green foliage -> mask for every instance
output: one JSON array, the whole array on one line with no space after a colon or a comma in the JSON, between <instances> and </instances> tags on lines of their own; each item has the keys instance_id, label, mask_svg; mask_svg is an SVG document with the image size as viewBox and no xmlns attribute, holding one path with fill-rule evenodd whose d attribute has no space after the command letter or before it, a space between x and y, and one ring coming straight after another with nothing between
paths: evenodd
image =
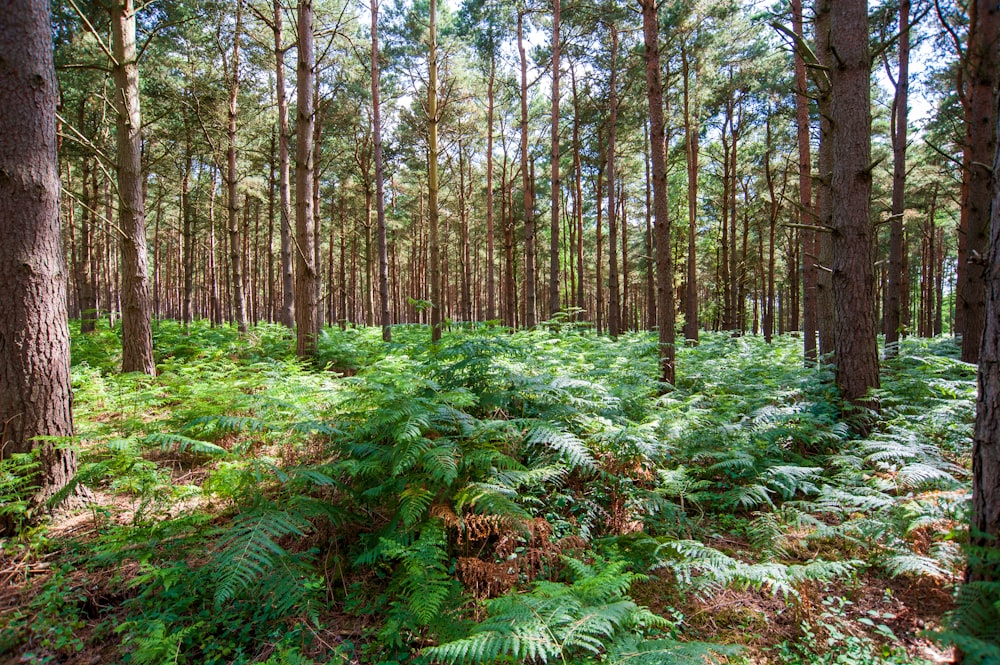
<instances>
[{"instance_id":1,"label":"green foliage","mask_svg":"<svg viewBox=\"0 0 1000 665\"><path fill-rule=\"evenodd\" d=\"M631 584L642 576L628 572L625 560L610 561L598 559L592 564L569 558L563 558L572 578L572 583L538 582L526 593L506 595L486 602L488 618L475 626L469 636L424 650L427 656L449 663L486 663L514 661L548 662L555 660L568 662L649 663L686 663L733 650L702 644L680 644L668 639L646 640L644 636L666 626L666 620L638 605L626 595Z\"/></svg>"},{"instance_id":2,"label":"green foliage","mask_svg":"<svg viewBox=\"0 0 1000 665\"><path fill-rule=\"evenodd\" d=\"M387 346L373 329L327 329L320 340L323 370L304 366L291 356L291 336L280 326L262 326L241 340L232 329L162 323L157 332L158 377L114 374L109 334L75 341L73 371L82 460L76 482L116 501L91 506L94 528L86 540L66 546L76 571L130 571L115 582L116 637L128 663L305 663L322 650L336 662L358 658L356 652L319 647L332 613L361 613L372 626L357 651L368 661L510 662L523 660L621 663L688 662L732 652L701 643L679 607L692 595L706 600L725 587L765 594L794 607L819 589L869 576L931 576L947 581L960 568L968 477L965 467L975 377L944 348L906 339L883 377L881 421L862 439L840 418L827 372L801 366L797 340L778 338L769 346L756 339L706 334L700 346L680 348L678 384L658 393L655 339L631 333L614 342L567 323L516 334L489 326L450 331L432 348L420 327L399 327ZM851 617L830 607L827 619L802 626L802 638L776 648L788 662L828 663L844 652L860 662L902 662L879 617ZM40 604L26 606L4 638L6 648L20 648L56 622L71 626L82 617L76 586L63 574L50 587L68 600L46 619ZM29 458L4 460L0 485L14 513ZM992 637L957 617L943 640L973 648ZM665 585L665 620L635 600L642 585ZM987 627L992 605L962 600L961 607ZM63 652L76 645L52 633ZM596 550L591 560L566 555Z\"/></svg>"}]
</instances>

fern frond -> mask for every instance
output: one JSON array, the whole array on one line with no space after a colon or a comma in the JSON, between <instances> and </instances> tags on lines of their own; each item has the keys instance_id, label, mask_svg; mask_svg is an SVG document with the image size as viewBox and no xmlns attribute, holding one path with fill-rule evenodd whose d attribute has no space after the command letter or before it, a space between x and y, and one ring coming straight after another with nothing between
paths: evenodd
<instances>
[{"instance_id":1,"label":"fern frond","mask_svg":"<svg viewBox=\"0 0 1000 665\"><path fill-rule=\"evenodd\" d=\"M556 429L546 424L539 423L534 425L525 436L525 443L534 446L543 446L549 448L558 453L570 464L574 467L597 471L597 465L590 451L582 440L570 433Z\"/></svg>"},{"instance_id":2,"label":"fern frond","mask_svg":"<svg viewBox=\"0 0 1000 665\"><path fill-rule=\"evenodd\" d=\"M179 452L187 452L205 455L225 455L229 452L216 444L176 434L155 432L148 435L142 440L144 444L159 446L163 450L173 449Z\"/></svg>"},{"instance_id":3,"label":"fern frond","mask_svg":"<svg viewBox=\"0 0 1000 665\"><path fill-rule=\"evenodd\" d=\"M286 536L303 536L309 524L299 516L290 512L265 506L254 511L239 515L221 535L222 542L213 555L213 564L218 570L219 582L214 599L216 607L220 607L230 601L240 592L261 578L288 554L276 541Z\"/></svg>"}]
</instances>

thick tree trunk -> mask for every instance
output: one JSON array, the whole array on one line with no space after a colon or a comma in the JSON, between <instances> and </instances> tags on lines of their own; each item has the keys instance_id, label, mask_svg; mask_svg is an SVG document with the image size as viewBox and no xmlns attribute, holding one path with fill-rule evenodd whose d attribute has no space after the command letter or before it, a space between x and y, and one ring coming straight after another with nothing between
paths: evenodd
<instances>
[{"instance_id":1,"label":"thick tree trunk","mask_svg":"<svg viewBox=\"0 0 1000 665\"><path fill-rule=\"evenodd\" d=\"M313 194L314 162L314 116L315 58L313 32L313 9L312 0L300 0L298 6L297 130L296 169L296 233L297 259L295 305L297 331L296 342L297 355L304 358L315 356L318 331L318 288L315 261L315 236Z\"/></svg>"},{"instance_id":2,"label":"thick tree trunk","mask_svg":"<svg viewBox=\"0 0 1000 665\"><path fill-rule=\"evenodd\" d=\"M988 266L987 272L985 330L979 355L977 414L974 433L972 515L970 541L974 546L996 548L1000 530L1000 150L997 150L993 163L992 189L992 210L990 228ZM1000 580L1000 571L994 559L992 564L968 571L970 580Z\"/></svg>"},{"instance_id":3,"label":"thick tree trunk","mask_svg":"<svg viewBox=\"0 0 1000 665\"><path fill-rule=\"evenodd\" d=\"M663 112L663 93L660 75L660 63L658 37L658 22L655 0L641 0L644 34L647 93L649 110L652 170L653 207L655 218L656 258L657 270L657 324L659 331L659 352L660 380L666 383L675 383L675 348L672 258L670 243L670 226L667 184L666 142Z\"/></svg>"},{"instance_id":4,"label":"thick tree trunk","mask_svg":"<svg viewBox=\"0 0 1000 665\"><path fill-rule=\"evenodd\" d=\"M15 0L4 7L7 13L0 25L0 145L0 251L0 311L0 424L0 459L40 448L40 469L33 479L39 503L64 486L76 471L75 453L50 441L34 441L37 436L72 437L69 330L67 324L66 266L62 249L59 220L60 184L57 149L56 112L58 97L53 61L49 7L47 2ZM0 521L0 536L14 525Z\"/></svg>"},{"instance_id":5,"label":"thick tree trunk","mask_svg":"<svg viewBox=\"0 0 1000 665\"><path fill-rule=\"evenodd\" d=\"M535 234L533 195L534 188L529 167L528 122L527 80L527 58L523 40L523 32L524 12L519 12L517 22L517 41L520 58L520 76L521 170L524 208L525 268L524 278L525 304L525 326L532 329L537 323L536 289Z\"/></svg>"},{"instance_id":6,"label":"thick tree trunk","mask_svg":"<svg viewBox=\"0 0 1000 665\"><path fill-rule=\"evenodd\" d=\"M997 139L997 84L1000 72L1000 7L994 0L973 0L970 10L969 46L968 51L970 98L969 106L971 117L966 129L966 147L969 157L969 182L967 204L967 232L966 237L967 257L964 279L959 285L959 302L964 311L962 361L977 363L984 326L986 263L984 259L988 251L987 238L989 231L991 195L991 164L996 151Z\"/></svg>"},{"instance_id":7,"label":"thick tree trunk","mask_svg":"<svg viewBox=\"0 0 1000 665\"><path fill-rule=\"evenodd\" d=\"M869 54L867 0L839 0L831 6L831 47L839 64L831 69L833 141L833 174L831 184L833 220L833 290L836 324L835 354L837 383L845 400L859 404L871 405L865 399L868 391L879 386L874 270L874 228L870 217L871 161L870 58Z\"/></svg>"},{"instance_id":8,"label":"thick tree trunk","mask_svg":"<svg viewBox=\"0 0 1000 665\"><path fill-rule=\"evenodd\" d=\"M113 49L116 63L113 68L116 91L114 101L117 113L117 152L119 211L119 228L124 236L120 238L122 269L122 371L155 374L152 340L151 311L145 219L145 201L141 163L141 121L136 41L135 9L133 0L114 0L111 5L111 18Z\"/></svg>"}]
</instances>

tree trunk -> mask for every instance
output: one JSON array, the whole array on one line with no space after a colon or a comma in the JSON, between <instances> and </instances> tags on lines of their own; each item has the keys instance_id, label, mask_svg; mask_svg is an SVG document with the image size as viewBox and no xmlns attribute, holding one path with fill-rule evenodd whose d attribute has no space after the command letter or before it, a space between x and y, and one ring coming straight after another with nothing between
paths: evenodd
<instances>
[{"instance_id":1,"label":"tree trunk","mask_svg":"<svg viewBox=\"0 0 1000 665\"><path fill-rule=\"evenodd\" d=\"M520 77L521 169L524 208L525 266L524 282L525 298L525 326L532 329L536 324L536 300L535 227L533 197L533 185L529 168L527 81L527 58L523 40L523 32L524 12L519 10L517 22L517 41L520 58Z\"/></svg>"},{"instance_id":2,"label":"tree trunk","mask_svg":"<svg viewBox=\"0 0 1000 665\"><path fill-rule=\"evenodd\" d=\"M147 242L145 231L145 202L141 161L141 119L135 32L135 10L133 0L115 0L111 6L113 49L116 63L113 68L116 91L114 101L117 113L117 152L119 211L119 228L124 236L120 238L122 269L122 371L155 374L152 342L150 290L148 272Z\"/></svg>"},{"instance_id":3,"label":"tree trunk","mask_svg":"<svg viewBox=\"0 0 1000 665\"><path fill-rule=\"evenodd\" d=\"M551 317L560 310L559 260L560 256L559 234L560 228L560 181L559 158L560 151L559 138L559 125L560 33L560 0L553 0L552 31L552 97L551 128L551 216L550 247L549 304L549 316Z\"/></svg>"},{"instance_id":4,"label":"tree trunk","mask_svg":"<svg viewBox=\"0 0 1000 665\"><path fill-rule=\"evenodd\" d=\"M247 330L246 300L243 279L243 245L240 224L240 199L238 191L237 160L236 146L240 55L240 32L242 28L242 0L237 0L231 65L228 113L227 148L227 173L226 178L229 244L231 269L230 273L234 316L239 332L244 334Z\"/></svg>"},{"instance_id":5,"label":"tree trunk","mask_svg":"<svg viewBox=\"0 0 1000 665\"><path fill-rule=\"evenodd\" d=\"M388 273L387 231L386 227L384 185L384 173L381 130L380 90L378 28L378 0L371 0L371 33L372 47L371 62L374 153L376 188L377 232L379 267L380 320L383 341L391 342L391 329Z\"/></svg>"},{"instance_id":6,"label":"tree trunk","mask_svg":"<svg viewBox=\"0 0 1000 665\"><path fill-rule=\"evenodd\" d=\"M832 284L833 241L832 236L832 206L831 182L833 169L833 147L832 102L829 78L822 77L818 90L818 100L820 139L817 161L818 169L816 203L817 226L823 229L816 234L817 264L817 327L819 335L819 354L828 361L833 360L836 333ZM816 54L821 65L829 70L834 62L830 47L831 17L831 0L816 0L815 15Z\"/></svg>"},{"instance_id":7,"label":"tree trunk","mask_svg":"<svg viewBox=\"0 0 1000 665\"><path fill-rule=\"evenodd\" d=\"M0 120L0 241L0 282L4 285L0 303L0 409L0 459L39 448L40 469L31 480L37 491L35 501L39 504L65 485L77 470L75 453L51 440L35 442L37 436L72 437L69 330L67 324L66 266L62 248L59 220L60 182L57 149L56 112L58 97L53 61L49 3L15 0L4 7L8 13L0 24L0 98L4 99ZM0 519L0 535L12 530L13 524Z\"/></svg>"},{"instance_id":8,"label":"tree trunk","mask_svg":"<svg viewBox=\"0 0 1000 665\"><path fill-rule=\"evenodd\" d=\"M794 65L796 92L796 123L798 147L799 199L798 218L801 224L808 226L814 225L816 221L813 211L812 195L809 104L807 93L807 76L805 62L800 49L796 48L794 52ZM803 300L803 344L804 362L808 365L814 365L817 359L818 316L817 311L817 273L818 251L817 232L800 229ZM804 39L802 0L791 0L793 31L800 39ZM772 270L769 280L774 280ZM770 299L773 309L773 294Z\"/></svg>"},{"instance_id":9,"label":"tree trunk","mask_svg":"<svg viewBox=\"0 0 1000 665\"><path fill-rule=\"evenodd\" d=\"M834 167L831 185L833 220L833 290L836 326L835 354L837 383L845 400L858 404L873 405L865 400L868 390L879 386L877 338L875 312L874 239L873 226L870 218L871 162L870 57L869 53L867 0L839 0L831 6L831 47L839 64L831 70L833 142Z\"/></svg>"},{"instance_id":10,"label":"tree trunk","mask_svg":"<svg viewBox=\"0 0 1000 665\"><path fill-rule=\"evenodd\" d=\"M438 82L436 0L430 0L430 8L428 45L429 49L428 60L429 75L428 82L428 199L431 289L431 340L433 344L441 339L444 304L444 296L442 288L439 237L439 220L438 197L439 192L438 173L438 125L439 121L437 91Z\"/></svg>"},{"instance_id":11,"label":"tree trunk","mask_svg":"<svg viewBox=\"0 0 1000 665\"><path fill-rule=\"evenodd\" d=\"M318 317L317 271L315 264L315 234L313 200L314 156L314 116L315 60L313 30L313 9L312 0L299 0L298 11L297 125L296 174L296 236L297 256L295 312L297 329L296 342L296 352L299 357L310 358L315 355L318 331L317 321Z\"/></svg>"},{"instance_id":12,"label":"tree trunk","mask_svg":"<svg viewBox=\"0 0 1000 665\"><path fill-rule=\"evenodd\" d=\"M609 267L609 285L608 332L612 339L617 338L621 331L621 317L618 264L616 186L616 138L618 103L617 98L617 61L619 41L617 26L611 23L610 28L612 38L608 107L609 111L607 161L607 200Z\"/></svg>"},{"instance_id":13,"label":"tree trunk","mask_svg":"<svg viewBox=\"0 0 1000 665\"><path fill-rule=\"evenodd\" d=\"M1000 7L993 0L973 0L969 12L970 20L968 52L971 120L966 127L966 149L969 154L969 182L967 204L967 232L966 236L967 258L964 280L959 284L959 302L964 311L962 361L977 363L984 326L985 286L987 277L984 258L988 252L987 239L989 231L991 195L991 164L996 151L997 139L997 113L996 92L1000 69Z\"/></svg>"},{"instance_id":14,"label":"tree trunk","mask_svg":"<svg viewBox=\"0 0 1000 665\"><path fill-rule=\"evenodd\" d=\"M993 160L992 201L986 292L985 332L979 357L977 412L974 434L973 465L972 515L970 541L973 546L995 548L1000 534L1000 149ZM969 571L968 579L995 581L1000 578L1000 571L994 558L991 563Z\"/></svg>"},{"instance_id":15,"label":"tree trunk","mask_svg":"<svg viewBox=\"0 0 1000 665\"><path fill-rule=\"evenodd\" d=\"M493 152L494 134L495 75L496 67L495 51L491 49L488 88L487 130L486 177L487 252L486 263L486 320L493 320L497 318L496 295L495 247L494 190L493 174L494 168Z\"/></svg>"},{"instance_id":16,"label":"tree trunk","mask_svg":"<svg viewBox=\"0 0 1000 665\"><path fill-rule=\"evenodd\" d=\"M688 229L687 237L688 241L684 336L687 341L697 343L699 334L698 329L697 263L696 250L696 236L699 142L697 100L692 108L691 72L687 49L681 48L682 64L687 177ZM697 77L697 67L694 75Z\"/></svg>"},{"instance_id":17,"label":"tree trunk","mask_svg":"<svg viewBox=\"0 0 1000 665\"><path fill-rule=\"evenodd\" d=\"M659 331L659 361L661 381L672 384L675 380L675 348L672 259L670 244L670 226L667 181L666 141L663 111L663 94L661 81L658 36L658 22L655 0L641 0L644 32L647 97L649 109L652 171L653 207L655 219L657 278L657 324Z\"/></svg>"},{"instance_id":18,"label":"tree trunk","mask_svg":"<svg viewBox=\"0 0 1000 665\"><path fill-rule=\"evenodd\" d=\"M902 311L904 276L904 250L903 223L906 168L905 160L906 156L908 87L909 28L910 0L901 0L899 10L898 67L898 77L895 81L895 94L892 106L890 131L893 151L892 215L890 223L890 245L886 307L884 314L885 353L888 358L898 353L898 345L902 332Z\"/></svg>"},{"instance_id":19,"label":"tree trunk","mask_svg":"<svg viewBox=\"0 0 1000 665\"><path fill-rule=\"evenodd\" d=\"M290 173L289 142L289 114L285 80L285 48L283 44L283 8L280 0L273 0L273 23L278 121L279 163L280 251L282 294L281 310L279 318L282 323L290 328L295 324L294 304L295 300L292 247Z\"/></svg>"}]
</instances>

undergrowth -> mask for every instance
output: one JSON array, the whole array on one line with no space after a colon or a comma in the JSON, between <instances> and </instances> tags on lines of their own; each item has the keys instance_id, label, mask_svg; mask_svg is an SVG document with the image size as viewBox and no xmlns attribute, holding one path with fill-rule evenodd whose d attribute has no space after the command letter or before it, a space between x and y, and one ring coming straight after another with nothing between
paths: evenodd
<instances>
[{"instance_id":1,"label":"undergrowth","mask_svg":"<svg viewBox=\"0 0 1000 665\"><path fill-rule=\"evenodd\" d=\"M292 335L280 326L260 325L241 339L232 329L160 322L155 335L158 376L119 375L115 331L73 336L73 374L80 484L94 499L75 517L63 517L2 544L13 605L0 605L0 650L30 663L66 662L99 652L103 663L307 663L678 662L903 663L920 627L883 606L906 607L890 588L933 588L946 598L962 566L975 369L957 360L952 340L906 340L884 371L876 425L860 438L851 422L873 416L841 411L828 370L802 367L798 340L705 335L698 346L678 349L677 385L656 384L656 341L647 334L628 334L614 342L572 325L516 333L488 326L453 331L432 347L422 326L398 326L387 346L373 329L325 330L312 365L294 359ZM27 458L14 458L0 467L4 513L17 516Z\"/></svg>"}]
</instances>

